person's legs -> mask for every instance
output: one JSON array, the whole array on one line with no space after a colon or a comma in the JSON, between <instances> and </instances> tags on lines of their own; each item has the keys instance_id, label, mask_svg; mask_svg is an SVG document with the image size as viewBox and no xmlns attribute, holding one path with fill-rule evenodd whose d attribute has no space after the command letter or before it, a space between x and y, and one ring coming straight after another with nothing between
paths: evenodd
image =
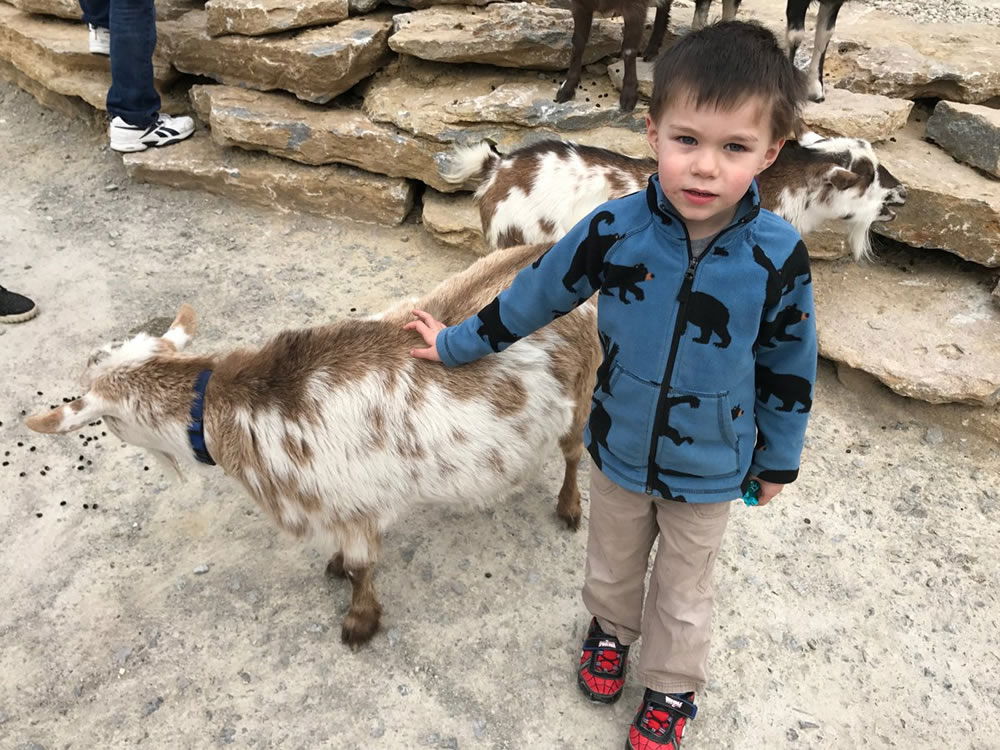
<instances>
[{"instance_id":1,"label":"person's legs","mask_svg":"<svg viewBox=\"0 0 1000 750\"><path fill-rule=\"evenodd\" d=\"M111 64L112 84L107 97L107 111L112 118L119 117L130 126L144 129L155 123L161 102L154 85L152 58L156 43L156 20L154 0L110 0Z\"/></svg>"},{"instance_id":2,"label":"person's legs","mask_svg":"<svg viewBox=\"0 0 1000 750\"><path fill-rule=\"evenodd\" d=\"M91 26L106 29L110 27L109 15L110 7L110 0L78 0L83 12L83 21Z\"/></svg>"},{"instance_id":3,"label":"person's legs","mask_svg":"<svg viewBox=\"0 0 1000 750\"><path fill-rule=\"evenodd\" d=\"M583 598L585 606L597 619L603 631L615 636L626 646L639 638L642 620L642 606L645 578L650 550L657 534L656 506L648 496L627 490L614 483L593 466L591 472L590 512Z\"/></svg>"},{"instance_id":4,"label":"person's legs","mask_svg":"<svg viewBox=\"0 0 1000 750\"><path fill-rule=\"evenodd\" d=\"M657 517L660 533L658 547L643 615L642 630L643 644L637 677L647 688L664 693L685 693L702 690L707 680L707 663L711 634L711 622L714 599L713 571L729 516L731 503L694 504L663 501L657 503Z\"/></svg>"}]
</instances>

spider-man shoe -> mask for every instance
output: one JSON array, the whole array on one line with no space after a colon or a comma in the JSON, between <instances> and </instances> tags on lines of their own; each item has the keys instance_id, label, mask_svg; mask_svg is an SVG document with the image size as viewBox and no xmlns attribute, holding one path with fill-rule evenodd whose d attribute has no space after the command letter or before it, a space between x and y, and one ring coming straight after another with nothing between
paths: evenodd
<instances>
[{"instance_id":1,"label":"spider-man shoe","mask_svg":"<svg viewBox=\"0 0 1000 750\"><path fill-rule=\"evenodd\" d=\"M687 721L695 718L697 712L693 692L681 694L664 694L647 688L641 705L629 729L629 735L625 745L625 750L679 750L682 737Z\"/></svg>"},{"instance_id":2,"label":"spider-man shoe","mask_svg":"<svg viewBox=\"0 0 1000 750\"><path fill-rule=\"evenodd\" d=\"M592 701L604 703L613 703L620 697L624 684L627 659L629 647L621 644L616 637L602 632L596 618L593 618L583 645L578 674L578 684L582 692Z\"/></svg>"}]
</instances>

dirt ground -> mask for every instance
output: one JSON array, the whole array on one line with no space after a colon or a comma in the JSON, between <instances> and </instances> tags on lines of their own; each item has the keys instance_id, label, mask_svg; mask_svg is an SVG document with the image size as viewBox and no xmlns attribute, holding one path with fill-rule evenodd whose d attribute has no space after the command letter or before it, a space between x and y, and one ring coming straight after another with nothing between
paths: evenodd
<instances>
[{"instance_id":1,"label":"dirt ground","mask_svg":"<svg viewBox=\"0 0 1000 750\"><path fill-rule=\"evenodd\" d=\"M520 494L495 507L453 513L428 506L408 516L387 535L377 585L386 611L383 630L367 648L351 652L338 639L349 591L325 580L320 554L279 534L238 488L209 466L182 484L171 483L145 454L92 427L61 439L29 433L21 417L79 393L77 378L92 348L191 302L202 317L195 351L254 344L280 329L374 312L464 267L473 257L440 247L414 223L393 229L277 213L202 194L131 184L100 133L41 108L26 94L0 83L0 204L0 284L35 297L43 312L30 323L0 328L0 564L0 747L28 749L149 747L619 749L642 690L634 682L613 708L586 703L575 687L574 667L587 618L579 597L585 534L563 531L553 513L559 466L556 460ZM1000 747L1000 608L997 541L1000 536L1000 467L996 446L916 419L904 400L880 388L858 394L845 389L823 365L801 478L767 509L735 508L719 565L712 678L684 748Z\"/></svg>"}]
</instances>

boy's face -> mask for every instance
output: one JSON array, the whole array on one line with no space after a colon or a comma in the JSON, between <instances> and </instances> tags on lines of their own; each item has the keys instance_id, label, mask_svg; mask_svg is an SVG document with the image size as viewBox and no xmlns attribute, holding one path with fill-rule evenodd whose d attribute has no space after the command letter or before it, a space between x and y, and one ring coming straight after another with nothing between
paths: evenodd
<instances>
[{"instance_id":1,"label":"boy's face","mask_svg":"<svg viewBox=\"0 0 1000 750\"><path fill-rule=\"evenodd\" d=\"M657 159L659 179L664 193L683 218L692 240L714 236L731 222L737 205L746 192L755 176L772 164L784 143L784 139L773 139L770 130L768 105L757 98L750 98L736 109L724 111L710 108L696 108L690 100L679 98L661 113L657 123L647 116L647 137Z\"/></svg>"}]
</instances>

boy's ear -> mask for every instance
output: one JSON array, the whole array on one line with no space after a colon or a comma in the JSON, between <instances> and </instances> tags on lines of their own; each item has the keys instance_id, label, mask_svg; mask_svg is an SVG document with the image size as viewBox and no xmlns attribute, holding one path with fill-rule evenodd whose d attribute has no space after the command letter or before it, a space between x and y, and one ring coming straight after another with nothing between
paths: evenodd
<instances>
[{"instance_id":1,"label":"boy's ear","mask_svg":"<svg viewBox=\"0 0 1000 750\"><path fill-rule=\"evenodd\" d=\"M781 138L771 144L765 153L763 163L757 171L758 175L772 165L777 158L785 143L786 138Z\"/></svg>"},{"instance_id":2,"label":"boy's ear","mask_svg":"<svg viewBox=\"0 0 1000 750\"><path fill-rule=\"evenodd\" d=\"M645 116L647 137L648 142L655 156L658 154L658 132L655 121L648 114Z\"/></svg>"}]
</instances>

